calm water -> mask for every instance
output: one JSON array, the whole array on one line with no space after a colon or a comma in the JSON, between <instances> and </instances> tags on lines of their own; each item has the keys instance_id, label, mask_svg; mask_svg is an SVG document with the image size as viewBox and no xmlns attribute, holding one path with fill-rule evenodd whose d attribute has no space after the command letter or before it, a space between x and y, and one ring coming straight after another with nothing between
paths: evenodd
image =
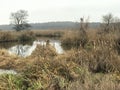
<instances>
[{"instance_id":1,"label":"calm water","mask_svg":"<svg viewBox=\"0 0 120 90\"><path fill-rule=\"evenodd\" d=\"M37 46L38 45L44 45L45 46L46 45L46 41L44 40L37 40L33 42L32 45L25 44L25 45L20 44L12 46L9 48L8 47L8 52L11 54L15 54L19 56L25 57L30 56ZM60 54L62 54L64 51L61 45L61 42L58 40L50 40L50 45L54 47L55 48L57 53Z\"/></svg>"}]
</instances>

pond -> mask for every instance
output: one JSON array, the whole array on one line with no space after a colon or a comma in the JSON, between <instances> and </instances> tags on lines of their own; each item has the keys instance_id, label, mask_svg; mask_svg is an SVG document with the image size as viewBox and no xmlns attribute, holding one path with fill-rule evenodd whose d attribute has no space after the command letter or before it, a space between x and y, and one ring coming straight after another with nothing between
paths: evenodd
<instances>
[{"instance_id":1,"label":"pond","mask_svg":"<svg viewBox=\"0 0 120 90\"><path fill-rule=\"evenodd\" d=\"M46 40L37 40L33 41L31 45L26 43L27 44L18 44L14 45L13 43L13 46L7 48L8 52L11 54L15 54L19 56L24 57L30 56L37 46L38 45L46 45ZM63 54L64 52L63 48L62 48L60 40L50 40L50 45L54 47L55 48L57 53L59 54Z\"/></svg>"}]
</instances>

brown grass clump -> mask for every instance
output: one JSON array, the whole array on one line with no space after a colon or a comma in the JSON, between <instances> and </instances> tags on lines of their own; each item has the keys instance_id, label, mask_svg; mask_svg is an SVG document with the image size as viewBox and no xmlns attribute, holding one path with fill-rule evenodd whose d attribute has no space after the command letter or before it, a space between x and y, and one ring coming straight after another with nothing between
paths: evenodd
<instances>
[{"instance_id":1,"label":"brown grass clump","mask_svg":"<svg viewBox=\"0 0 120 90\"><path fill-rule=\"evenodd\" d=\"M0 34L1 34L0 38L0 42L15 42L19 41L20 42L27 41L31 41L35 39L35 36L33 32L31 31L23 31L19 32L11 31L1 31Z\"/></svg>"},{"instance_id":2,"label":"brown grass clump","mask_svg":"<svg viewBox=\"0 0 120 90\"><path fill-rule=\"evenodd\" d=\"M83 32L79 31L75 30L77 31L72 32L74 31L69 31L66 33L64 35L61 40L62 44L63 47L64 45L65 49L70 48L79 48L81 45L81 47L85 47L86 43L87 45L88 40L87 35L82 33Z\"/></svg>"},{"instance_id":3,"label":"brown grass clump","mask_svg":"<svg viewBox=\"0 0 120 90\"><path fill-rule=\"evenodd\" d=\"M13 69L15 62L13 62L17 59L19 59L15 56L8 55L10 54L5 50L0 50L0 68L3 69Z\"/></svg>"},{"instance_id":4,"label":"brown grass clump","mask_svg":"<svg viewBox=\"0 0 120 90\"><path fill-rule=\"evenodd\" d=\"M35 51L33 51L31 56L29 57L32 58L36 57L41 58L46 58L44 59L49 58L54 58L57 54L56 50L54 49L56 48L54 48L50 45L45 46L37 45L37 49L36 47Z\"/></svg>"},{"instance_id":5,"label":"brown grass clump","mask_svg":"<svg viewBox=\"0 0 120 90\"><path fill-rule=\"evenodd\" d=\"M71 83L71 85L70 83L67 89L68 90L119 90L120 88L120 83L119 83L114 79L117 77L113 75L115 74L88 74L90 75L85 75L85 79L84 77L85 81L84 83L80 83L82 82L79 80L76 81Z\"/></svg>"},{"instance_id":6,"label":"brown grass clump","mask_svg":"<svg viewBox=\"0 0 120 90\"><path fill-rule=\"evenodd\" d=\"M117 53L113 51L106 48L101 49L101 48L98 49L91 52L93 53L89 53L89 59L88 57L89 61L89 69L93 72L111 72L120 71L120 67L119 66L120 62L120 58Z\"/></svg>"},{"instance_id":7,"label":"brown grass clump","mask_svg":"<svg viewBox=\"0 0 120 90\"><path fill-rule=\"evenodd\" d=\"M66 30L33 30L33 31L35 35L35 36L40 37L62 37Z\"/></svg>"},{"instance_id":8,"label":"brown grass clump","mask_svg":"<svg viewBox=\"0 0 120 90\"><path fill-rule=\"evenodd\" d=\"M14 33L13 35L12 32L6 31L7 32L2 32L1 30L0 35L0 42L5 42L3 41L9 42L7 41L12 41L16 40Z\"/></svg>"},{"instance_id":9,"label":"brown grass clump","mask_svg":"<svg viewBox=\"0 0 120 90\"><path fill-rule=\"evenodd\" d=\"M51 60L50 58L44 59L38 58L35 60L30 64L24 68L22 72L23 72L24 77L28 78L31 82L30 87L31 85L32 89L37 89L34 87L34 83L35 84L39 83L40 85L41 86L37 88L40 89L45 89L49 90L47 89L54 90L61 90L66 89L69 83L73 81L81 78L82 81L84 81L83 78L84 78L84 74L86 73L85 69L81 67L75 63L71 61L67 61L64 55L62 56L58 56Z\"/></svg>"},{"instance_id":10,"label":"brown grass clump","mask_svg":"<svg viewBox=\"0 0 120 90\"><path fill-rule=\"evenodd\" d=\"M115 48L118 52L120 55L120 37L119 35L115 41L116 45L115 43Z\"/></svg>"},{"instance_id":11,"label":"brown grass clump","mask_svg":"<svg viewBox=\"0 0 120 90\"><path fill-rule=\"evenodd\" d=\"M114 32L115 33L103 33L99 34L97 30L95 33L91 33L94 31L88 32L87 30L87 36L90 38L83 48L80 48L76 50L71 51L74 53L69 52L66 56L68 55L68 60L71 61L72 61L80 65L84 65L88 66L90 71L95 72L105 72L103 73L110 72L119 71L120 73L120 69L119 65L120 63L119 48L118 50L119 46L119 41L118 34ZM72 32L71 30L70 34L71 32L70 36L68 31L68 35L65 37L64 42L62 42L63 44L68 42L68 48L69 46L70 45L75 46L72 44L76 41L77 42L81 42L78 40L80 37L81 36L77 36L78 39L75 38L78 32ZM90 34L89 36L89 32ZM70 56L71 55L73 56Z\"/></svg>"}]
</instances>

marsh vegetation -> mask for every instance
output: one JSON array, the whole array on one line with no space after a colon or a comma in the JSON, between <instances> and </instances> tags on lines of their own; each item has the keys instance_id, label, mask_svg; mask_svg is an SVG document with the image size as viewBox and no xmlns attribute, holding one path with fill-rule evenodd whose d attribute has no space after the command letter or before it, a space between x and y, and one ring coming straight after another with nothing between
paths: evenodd
<instances>
[{"instance_id":1,"label":"marsh vegetation","mask_svg":"<svg viewBox=\"0 0 120 90\"><path fill-rule=\"evenodd\" d=\"M14 54L10 54L6 49L2 47L0 50L0 69L5 70L14 70L16 74L10 73L6 73L0 74L0 89L3 90L119 90L120 88L120 33L120 29L118 26L119 22L115 23L109 22L109 25L105 23L102 24L100 28L96 29L91 29L86 27L86 22L85 24L82 18L81 20L81 24L79 29L73 30L61 30L59 31L55 30L37 31L39 30L27 31L23 31L19 32L13 31L7 31L5 32L1 31L0 42L7 41L16 41L18 42L31 41L33 38L38 41L44 36L48 37L44 40L43 44L37 44L41 42L34 42L37 43L35 48L31 53L31 54L25 57L22 57ZM64 49L64 53L58 53L55 48L54 45L50 44L53 37L59 39L59 42L61 42L59 46Z\"/></svg>"}]
</instances>

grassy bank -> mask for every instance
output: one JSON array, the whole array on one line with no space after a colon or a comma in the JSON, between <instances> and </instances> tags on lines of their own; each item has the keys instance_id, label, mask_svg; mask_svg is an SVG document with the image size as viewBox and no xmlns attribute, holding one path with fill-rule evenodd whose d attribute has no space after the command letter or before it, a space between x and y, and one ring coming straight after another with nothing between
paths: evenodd
<instances>
[{"instance_id":1,"label":"grassy bank","mask_svg":"<svg viewBox=\"0 0 120 90\"><path fill-rule=\"evenodd\" d=\"M35 36L33 32L31 31L23 31L19 32L13 31L0 31L0 40L1 44L3 42L18 42L31 41L35 39Z\"/></svg>"},{"instance_id":2,"label":"grassy bank","mask_svg":"<svg viewBox=\"0 0 120 90\"><path fill-rule=\"evenodd\" d=\"M13 31L0 31L0 43L7 42L22 42L36 40L34 39L42 37L51 38L59 38L63 36L65 32L68 32L65 30L30 30L28 31L24 30L19 32Z\"/></svg>"},{"instance_id":3,"label":"grassy bank","mask_svg":"<svg viewBox=\"0 0 120 90\"><path fill-rule=\"evenodd\" d=\"M67 30L33 30L33 34L34 33L36 37L62 37L63 35L66 31Z\"/></svg>"}]
</instances>

